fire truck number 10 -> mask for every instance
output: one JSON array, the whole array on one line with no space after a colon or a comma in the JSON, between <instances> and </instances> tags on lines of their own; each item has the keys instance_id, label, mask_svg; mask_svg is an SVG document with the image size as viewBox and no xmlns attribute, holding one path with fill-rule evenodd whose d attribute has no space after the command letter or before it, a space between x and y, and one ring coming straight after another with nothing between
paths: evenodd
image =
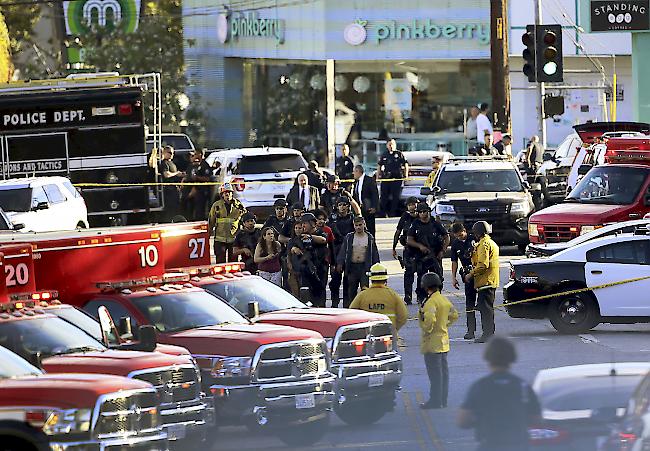
<instances>
[{"instance_id":1,"label":"fire truck number 10","mask_svg":"<svg viewBox=\"0 0 650 451\"><path fill-rule=\"evenodd\" d=\"M10 287L18 285L26 285L29 281L29 271L28 266L24 263L20 263L15 266L11 265L5 265L6 281L6 286Z\"/></svg>"},{"instance_id":2,"label":"fire truck number 10","mask_svg":"<svg viewBox=\"0 0 650 451\"><path fill-rule=\"evenodd\" d=\"M153 245L146 246L142 246L138 249L138 253L140 257L140 263L142 268L150 267L154 267L158 264L159 258L158 252L157 248Z\"/></svg>"},{"instance_id":3,"label":"fire truck number 10","mask_svg":"<svg viewBox=\"0 0 650 451\"><path fill-rule=\"evenodd\" d=\"M191 249L189 257L191 259L198 259L203 258L205 251L205 242L206 242L205 238L191 238L188 243L188 247Z\"/></svg>"}]
</instances>

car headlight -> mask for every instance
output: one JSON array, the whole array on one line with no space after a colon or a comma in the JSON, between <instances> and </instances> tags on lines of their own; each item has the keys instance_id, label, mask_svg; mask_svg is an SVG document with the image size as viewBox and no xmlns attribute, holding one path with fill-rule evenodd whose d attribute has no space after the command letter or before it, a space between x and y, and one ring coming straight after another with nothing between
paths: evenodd
<instances>
[{"instance_id":1,"label":"car headlight","mask_svg":"<svg viewBox=\"0 0 650 451\"><path fill-rule=\"evenodd\" d=\"M527 215L530 211L530 206L528 202L526 201L519 201L521 202L516 202L511 204L511 207L510 212L514 214L518 214Z\"/></svg>"},{"instance_id":2,"label":"car headlight","mask_svg":"<svg viewBox=\"0 0 650 451\"><path fill-rule=\"evenodd\" d=\"M92 409L68 409L70 410L55 411L50 414L43 425L43 432L47 435L70 434L87 432L89 431L92 417Z\"/></svg>"},{"instance_id":3,"label":"car headlight","mask_svg":"<svg viewBox=\"0 0 650 451\"><path fill-rule=\"evenodd\" d=\"M455 210L453 205L447 204L436 204L435 209L435 213L439 215L442 214L455 214Z\"/></svg>"},{"instance_id":4,"label":"car headlight","mask_svg":"<svg viewBox=\"0 0 650 451\"><path fill-rule=\"evenodd\" d=\"M539 237L538 225L534 223L530 223L529 221L528 226L528 232L529 236L534 237Z\"/></svg>"},{"instance_id":5,"label":"car headlight","mask_svg":"<svg viewBox=\"0 0 650 451\"><path fill-rule=\"evenodd\" d=\"M580 235L584 235L585 234L593 231L596 230L597 227L593 225L582 225L580 229Z\"/></svg>"},{"instance_id":6,"label":"car headlight","mask_svg":"<svg viewBox=\"0 0 650 451\"><path fill-rule=\"evenodd\" d=\"M251 372L252 361L252 357L216 357L212 359L212 368L210 372L213 377L218 378L236 377L249 376Z\"/></svg>"}]
</instances>

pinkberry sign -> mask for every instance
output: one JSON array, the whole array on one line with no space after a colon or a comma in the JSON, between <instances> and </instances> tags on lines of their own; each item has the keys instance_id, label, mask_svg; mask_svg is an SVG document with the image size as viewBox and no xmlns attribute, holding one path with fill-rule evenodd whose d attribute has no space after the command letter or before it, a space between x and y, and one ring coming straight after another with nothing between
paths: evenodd
<instances>
[{"instance_id":1,"label":"pinkberry sign","mask_svg":"<svg viewBox=\"0 0 650 451\"><path fill-rule=\"evenodd\" d=\"M435 40L439 39L454 40L476 40L483 45L489 44L490 38L489 24L485 23L437 23L430 19L422 20L415 19L411 22L401 23L394 21L383 21L379 24L370 25L367 21L358 20L346 26L343 32L344 41L353 46L362 45L371 35L371 41L378 45L385 40Z\"/></svg>"}]
</instances>

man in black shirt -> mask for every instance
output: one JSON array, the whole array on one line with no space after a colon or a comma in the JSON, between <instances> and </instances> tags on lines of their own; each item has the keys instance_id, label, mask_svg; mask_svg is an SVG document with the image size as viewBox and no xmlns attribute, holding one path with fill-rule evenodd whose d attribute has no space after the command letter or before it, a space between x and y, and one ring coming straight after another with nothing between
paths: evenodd
<instances>
[{"instance_id":1,"label":"man in black shirt","mask_svg":"<svg viewBox=\"0 0 650 451\"><path fill-rule=\"evenodd\" d=\"M472 340L475 338L476 324L476 314L475 316L477 292L474 287L473 281L467 282L464 281L465 277L472 268L471 256L474 250L476 242L473 236L468 234L463 223L456 222L452 226L451 230L454 240L451 245L452 279L452 284L455 289L459 289L459 284L457 279L457 275L460 271L461 280L463 281L466 301L467 332L463 339Z\"/></svg>"},{"instance_id":2,"label":"man in black shirt","mask_svg":"<svg viewBox=\"0 0 650 451\"><path fill-rule=\"evenodd\" d=\"M344 144L341 149L342 154L343 155L336 160L335 168L336 174L340 179L345 181L344 183L344 187L348 187L352 185L353 175L354 163L351 157L349 156L350 150L348 145Z\"/></svg>"},{"instance_id":3,"label":"man in black shirt","mask_svg":"<svg viewBox=\"0 0 650 451\"><path fill-rule=\"evenodd\" d=\"M528 383L510 372L510 367L516 360L516 352L513 344L505 338L496 336L491 338L487 345L484 355L492 373L480 379L472 385L458 414L457 423L461 428L474 429L476 438L479 443L477 451L527 451L529 447L528 426L541 422L541 408L537 396Z\"/></svg>"},{"instance_id":4,"label":"man in black shirt","mask_svg":"<svg viewBox=\"0 0 650 451\"><path fill-rule=\"evenodd\" d=\"M399 259L396 249L398 241L403 247L403 256L400 262L405 271L404 276L404 299L406 304L412 304L412 294L415 271L415 263L414 256L409 247L406 243L407 239L407 234L413 221L419 216L416 210L418 199L414 197L409 197L406 204L407 211L403 213L399 221L394 235L392 251L393 258Z\"/></svg>"},{"instance_id":5,"label":"man in black shirt","mask_svg":"<svg viewBox=\"0 0 650 451\"><path fill-rule=\"evenodd\" d=\"M329 216L336 212L336 203L340 197L346 197L350 199L350 205L352 209L357 215L361 214L359 205L352 198L352 194L348 191L340 187L340 182L339 177L329 174L326 180L326 188L320 196L320 204L322 209L324 209Z\"/></svg>"},{"instance_id":6,"label":"man in black shirt","mask_svg":"<svg viewBox=\"0 0 650 451\"><path fill-rule=\"evenodd\" d=\"M449 244L449 236L445 228L435 220L431 218L431 210L427 203L422 202L417 205L416 210L418 214L418 218L413 221L407 235L407 244L414 253L416 262L417 282L416 292L420 303L425 300L426 294L420 285L421 277L428 272L435 272L443 281L443 273L441 261L444 251Z\"/></svg>"},{"instance_id":7,"label":"man in black shirt","mask_svg":"<svg viewBox=\"0 0 650 451\"><path fill-rule=\"evenodd\" d=\"M336 212L331 214L329 221L329 225L334 236L334 244L333 244L335 260L339 253L344 239L347 234L354 232L354 228L353 221L355 216L350 212L351 202L348 197L343 196L338 198L336 205ZM344 288L348 286L347 276L336 269L336 261L332 261L331 278L329 285L332 302L332 307L338 307L340 300L339 293L342 280ZM352 301L348 299L347 290L343 289L343 299L344 305L348 305Z\"/></svg>"},{"instance_id":8,"label":"man in black shirt","mask_svg":"<svg viewBox=\"0 0 650 451\"><path fill-rule=\"evenodd\" d=\"M254 262L254 255L256 247L260 237L260 231L255 228L256 222L256 216L250 212L245 212L241 219L242 228L241 228L235 237L233 244L233 255L236 257L241 255L241 260L245 265L245 270L254 274L257 270L257 266Z\"/></svg>"},{"instance_id":9,"label":"man in black shirt","mask_svg":"<svg viewBox=\"0 0 650 451\"><path fill-rule=\"evenodd\" d=\"M304 206L299 202L297 202L292 205L291 211L291 215L288 219L284 224L283 229L279 231L280 235L279 240L282 244L286 244L293 236L294 225L298 220L299 222L304 212Z\"/></svg>"},{"instance_id":10,"label":"man in black shirt","mask_svg":"<svg viewBox=\"0 0 650 451\"><path fill-rule=\"evenodd\" d=\"M397 149L395 140L392 139L387 142L387 151L380 159L378 163L377 176L377 182L383 179L388 179L391 181L381 181L380 190L380 209L382 213L390 217L398 215L398 209L403 181L390 179L400 179L408 177L408 164L403 154Z\"/></svg>"},{"instance_id":11,"label":"man in black shirt","mask_svg":"<svg viewBox=\"0 0 650 451\"><path fill-rule=\"evenodd\" d=\"M210 195L210 186L206 185L187 186L183 191L183 199L186 210L186 218L194 221L205 220L207 216L206 211L208 202ZM205 160L205 151L201 149L196 149L191 155L191 163L184 181L190 183L196 183L209 182L212 175L212 169Z\"/></svg>"},{"instance_id":12,"label":"man in black shirt","mask_svg":"<svg viewBox=\"0 0 650 451\"><path fill-rule=\"evenodd\" d=\"M326 281L325 262L327 250L327 239L325 234L316 230L316 217L311 213L305 213L300 219L304 228L302 234L291 239L288 244L287 250L293 270L297 273L300 286L301 299L303 302L310 301L316 306L325 306L325 294Z\"/></svg>"},{"instance_id":13,"label":"man in black shirt","mask_svg":"<svg viewBox=\"0 0 650 451\"><path fill-rule=\"evenodd\" d=\"M178 170L176 165L173 161L174 153L173 147L169 146L164 146L162 153L162 159L159 165L159 172L162 176L163 183L179 183L186 174ZM164 201L165 219L170 222L180 211L180 187L177 185L165 185L163 189Z\"/></svg>"}]
</instances>

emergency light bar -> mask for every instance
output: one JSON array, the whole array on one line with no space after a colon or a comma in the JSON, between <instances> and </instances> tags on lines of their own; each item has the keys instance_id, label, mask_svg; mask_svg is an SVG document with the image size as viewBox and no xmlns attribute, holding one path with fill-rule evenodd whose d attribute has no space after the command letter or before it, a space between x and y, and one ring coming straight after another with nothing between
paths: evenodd
<instances>
[{"instance_id":1,"label":"emergency light bar","mask_svg":"<svg viewBox=\"0 0 650 451\"><path fill-rule=\"evenodd\" d=\"M12 294L10 296L10 300L15 301L46 301L55 300L59 297L59 293L56 291L43 291L41 292L30 293Z\"/></svg>"},{"instance_id":2,"label":"emergency light bar","mask_svg":"<svg viewBox=\"0 0 650 451\"><path fill-rule=\"evenodd\" d=\"M188 268L182 268L178 270L181 271L191 276L204 276L224 274L242 272L245 266L244 263L237 262L235 263L225 263L213 265Z\"/></svg>"},{"instance_id":3,"label":"emergency light bar","mask_svg":"<svg viewBox=\"0 0 650 451\"><path fill-rule=\"evenodd\" d=\"M171 273L159 278L160 277L150 277L142 279L135 279L123 281L107 282L102 282L96 283L96 287L103 291L127 289L141 287L148 287L156 285L181 283L190 281L190 275L183 273Z\"/></svg>"}]
</instances>

